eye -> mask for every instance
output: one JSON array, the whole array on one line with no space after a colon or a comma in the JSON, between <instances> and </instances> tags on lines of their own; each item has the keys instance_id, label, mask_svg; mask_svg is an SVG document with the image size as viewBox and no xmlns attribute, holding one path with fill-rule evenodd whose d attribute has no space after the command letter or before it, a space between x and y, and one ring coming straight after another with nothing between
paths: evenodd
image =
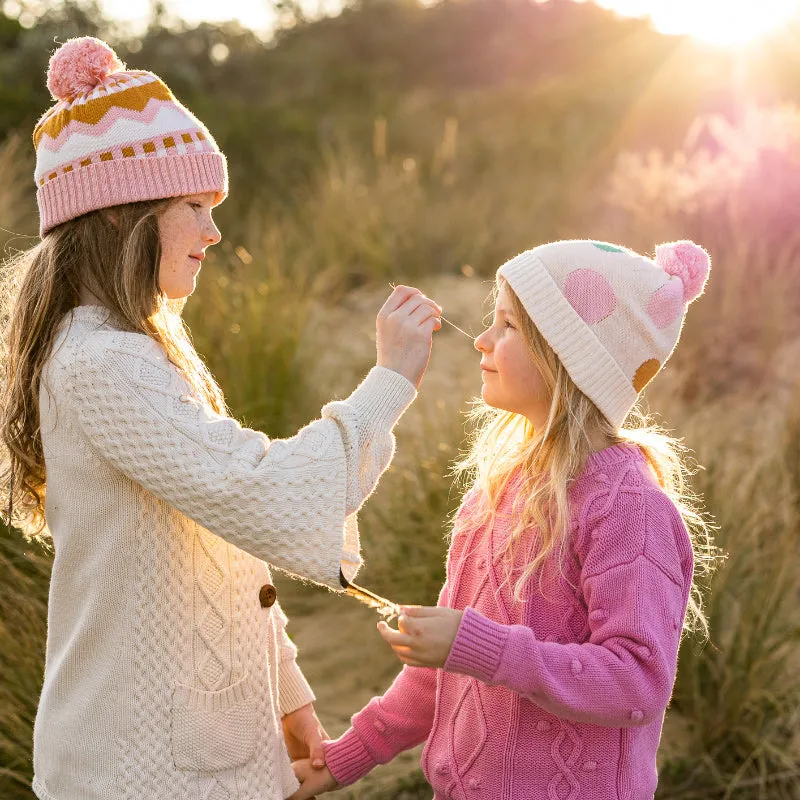
<instances>
[{"instance_id":1,"label":"eye","mask_svg":"<svg viewBox=\"0 0 800 800\"><path fill-rule=\"evenodd\" d=\"M509 320L505 320L504 327L509 329L516 330L516 328Z\"/></svg>"}]
</instances>

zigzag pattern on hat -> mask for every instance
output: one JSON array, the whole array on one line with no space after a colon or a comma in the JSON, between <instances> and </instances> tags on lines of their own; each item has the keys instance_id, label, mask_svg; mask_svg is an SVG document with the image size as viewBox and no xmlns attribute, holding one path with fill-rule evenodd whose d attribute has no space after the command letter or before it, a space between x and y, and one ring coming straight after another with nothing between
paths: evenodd
<instances>
[{"instance_id":1,"label":"zigzag pattern on hat","mask_svg":"<svg viewBox=\"0 0 800 800\"><path fill-rule=\"evenodd\" d=\"M39 124L34 134L34 144L38 147L43 138L47 137L52 141L56 141L73 128L92 130L96 126L103 125L105 116L117 109L123 109L129 112L142 113L151 101L161 101L173 105L176 101L170 90L153 76L148 81L106 93L89 102L75 103L58 111ZM95 132L99 135L104 131L100 128ZM115 85L111 83L107 88L111 90Z\"/></svg>"},{"instance_id":2,"label":"zigzag pattern on hat","mask_svg":"<svg viewBox=\"0 0 800 800\"><path fill-rule=\"evenodd\" d=\"M46 139L38 152L38 161L35 175L37 179L60 166L86 157L96 150L107 150L111 147L135 146L137 142L156 140L162 137L181 137L183 133L196 133L199 141L209 141L203 129L190 117L171 105L150 104L144 113L134 115L121 109L116 118L97 126L104 129L88 133L81 130L74 130L62 140L57 148L51 149Z\"/></svg>"}]
</instances>

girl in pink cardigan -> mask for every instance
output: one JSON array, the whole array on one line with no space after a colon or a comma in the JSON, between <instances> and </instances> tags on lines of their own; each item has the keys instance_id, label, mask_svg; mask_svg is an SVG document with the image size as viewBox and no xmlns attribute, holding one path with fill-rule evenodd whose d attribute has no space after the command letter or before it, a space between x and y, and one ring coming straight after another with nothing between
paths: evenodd
<instances>
[{"instance_id":1,"label":"girl in pink cardigan","mask_svg":"<svg viewBox=\"0 0 800 800\"><path fill-rule=\"evenodd\" d=\"M354 716L349 731L325 745L326 768L315 771L306 760L293 765L303 787L292 797L302 800L356 780L404 750L426 741L421 764L438 800L642 800L653 797L657 783L656 752L675 677L679 642L689 608L690 622L705 624L692 592L694 566L709 560L713 548L702 516L692 508L677 443L651 427L623 425L640 392L664 365L678 339L688 303L702 292L709 270L709 255L691 241L660 245L653 261L616 245L590 241L565 241L536 247L499 268L494 323L474 341L481 356L483 408L473 450L460 466L475 478L455 519L444 587L436 607L404 607L397 631L379 622L380 633L406 665L387 692Z\"/></svg>"}]
</instances>

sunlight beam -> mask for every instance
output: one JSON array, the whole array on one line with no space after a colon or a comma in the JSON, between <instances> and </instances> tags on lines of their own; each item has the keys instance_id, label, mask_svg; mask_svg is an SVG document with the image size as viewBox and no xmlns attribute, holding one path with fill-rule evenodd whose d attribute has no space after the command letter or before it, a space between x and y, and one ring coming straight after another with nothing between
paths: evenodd
<instances>
[{"instance_id":1,"label":"sunlight beam","mask_svg":"<svg viewBox=\"0 0 800 800\"><path fill-rule=\"evenodd\" d=\"M625 16L649 16L655 28L664 34L687 34L706 42L720 46L740 46L754 41L778 29L800 14L800 0L701 0L595 0L596 4Z\"/></svg>"}]
</instances>

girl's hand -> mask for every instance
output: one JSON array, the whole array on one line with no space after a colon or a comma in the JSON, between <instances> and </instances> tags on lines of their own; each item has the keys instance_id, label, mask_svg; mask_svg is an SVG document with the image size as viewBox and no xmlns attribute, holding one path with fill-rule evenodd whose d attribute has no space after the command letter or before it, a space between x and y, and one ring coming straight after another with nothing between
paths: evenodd
<instances>
[{"instance_id":1,"label":"girl's hand","mask_svg":"<svg viewBox=\"0 0 800 800\"><path fill-rule=\"evenodd\" d=\"M432 332L441 328L441 307L414 288L400 285L396 287L378 314L376 324L378 365L391 369L403 375L418 388L428 364L432 346Z\"/></svg>"},{"instance_id":2,"label":"girl's hand","mask_svg":"<svg viewBox=\"0 0 800 800\"><path fill-rule=\"evenodd\" d=\"M378 629L381 635L402 662L411 666L430 667L440 668L444 666L461 622L463 611L444 607L403 606L398 622L398 630L394 630L383 621L378 623Z\"/></svg>"},{"instance_id":3,"label":"girl's hand","mask_svg":"<svg viewBox=\"0 0 800 800\"><path fill-rule=\"evenodd\" d=\"M287 800L312 800L316 795L331 791L341 787L328 768L316 769L312 767L311 762L307 759L292 762L292 767L296 777L301 783L300 789Z\"/></svg>"},{"instance_id":4,"label":"girl's hand","mask_svg":"<svg viewBox=\"0 0 800 800\"><path fill-rule=\"evenodd\" d=\"M292 759L307 758L316 770L325 766L325 758L322 742L330 738L325 731L316 715L313 705L310 703L286 715L282 719L283 732L289 754Z\"/></svg>"}]
</instances>

